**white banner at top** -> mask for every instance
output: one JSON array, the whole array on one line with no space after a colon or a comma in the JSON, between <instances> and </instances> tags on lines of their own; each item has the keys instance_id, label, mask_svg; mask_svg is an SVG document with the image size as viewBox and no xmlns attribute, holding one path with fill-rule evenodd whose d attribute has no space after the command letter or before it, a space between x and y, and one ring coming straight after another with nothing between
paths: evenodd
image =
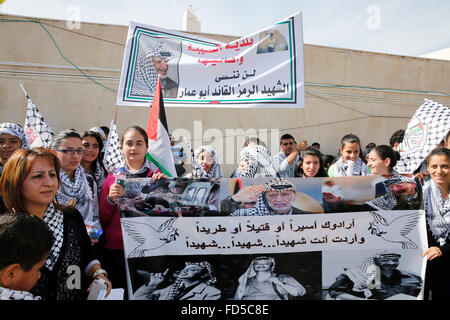
<instances>
[{"instance_id":1,"label":"white banner at top","mask_svg":"<svg viewBox=\"0 0 450 320\"><path fill-rule=\"evenodd\" d=\"M304 87L303 35L301 13L298 13L263 30L228 43L224 43L179 32L131 22L129 28L125 50L117 101L118 106L148 106L152 102L158 78L161 76L165 106L189 107L266 108L303 108L305 104Z\"/></svg>"}]
</instances>

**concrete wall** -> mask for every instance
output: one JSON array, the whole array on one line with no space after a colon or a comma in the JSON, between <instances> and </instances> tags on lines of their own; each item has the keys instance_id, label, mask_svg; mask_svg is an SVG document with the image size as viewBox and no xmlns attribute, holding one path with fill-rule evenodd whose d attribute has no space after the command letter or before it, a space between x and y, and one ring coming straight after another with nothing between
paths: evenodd
<instances>
[{"instance_id":1,"label":"concrete wall","mask_svg":"<svg viewBox=\"0 0 450 320\"><path fill-rule=\"evenodd\" d=\"M176 135L190 134L194 148L204 144L213 144L219 152L225 165L224 170L226 176L235 168L245 134L257 133L267 142L273 154L277 152L279 135L289 132L298 139L320 142L324 153L334 154L343 135L352 132L360 137L363 147L368 143L387 144L392 133L398 129L405 128L409 119L426 97L450 106L450 62L446 61L382 54L304 44L306 94L306 109L274 109L188 108L172 107L166 109L170 130ZM71 61L94 80L114 90L118 89L120 72L128 26L82 23L80 29L67 29L66 21L41 19L42 26L35 22L20 22L34 18L0 15L0 121L24 123L26 108L26 100L18 84L22 83L54 131L73 128L81 132L93 126L108 125L116 114L119 133L128 126L137 124L145 128L150 109L141 107L115 107L116 93L93 82L72 66L67 60ZM238 38L232 36L205 34L199 35L227 42ZM43 25L51 34L66 60L60 53Z\"/></svg>"}]
</instances>

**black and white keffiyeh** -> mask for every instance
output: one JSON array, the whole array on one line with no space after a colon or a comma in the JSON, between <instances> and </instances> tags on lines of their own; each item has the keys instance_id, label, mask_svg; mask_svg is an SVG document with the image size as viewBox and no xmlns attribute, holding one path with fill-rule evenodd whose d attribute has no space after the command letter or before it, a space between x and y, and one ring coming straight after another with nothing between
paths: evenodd
<instances>
[{"instance_id":1,"label":"black and white keffiyeh","mask_svg":"<svg viewBox=\"0 0 450 320\"><path fill-rule=\"evenodd\" d=\"M209 179L222 178L223 174L222 169L220 164L220 160L218 155L213 147L208 145L204 145L199 148L194 152L193 171L193 178L202 178ZM203 169L198 161L198 157L202 152L206 152L210 154L214 162L211 166L210 170L207 172Z\"/></svg>"},{"instance_id":2,"label":"black and white keffiyeh","mask_svg":"<svg viewBox=\"0 0 450 320\"><path fill-rule=\"evenodd\" d=\"M121 168L125 166L125 157L121 148L119 137L117 133L117 128L113 120L110 126L110 130L107 141L106 140L104 151L105 149L103 160L103 164L108 173L117 174Z\"/></svg>"},{"instance_id":3,"label":"black and white keffiyeh","mask_svg":"<svg viewBox=\"0 0 450 320\"><path fill-rule=\"evenodd\" d=\"M267 181L264 187L264 192L260 193L257 198L257 202L253 208L243 209L238 209L229 215L232 216L260 216L275 215L277 214L269 205L267 200L265 196L265 191L275 191L279 192L286 191L291 191L296 192L295 184L290 183L287 179L280 177L282 178L275 178Z\"/></svg>"},{"instance_id":4,"label":"black and white keffiyeh","mask_svg":"<svg viewBox=\"0 0 450 320\"><path fill-rule=\"evenodd\" d=\"M246 169L244 171L240 166L233 175L233 178L247 178L270 177L278 177L277 173L276 166L274 165L272 157L269 150L262 145L253 145L242 148L240 155L241 161L245 161L246 165Z\"/></svg>"},{"instance_id":5,"label":"black and white keffiyeh","mask_svg":"<svg viewBox=\"0 0 450 320\"><path fill-rule=\"evenodd\" d=\"M49 204L49 205L44 215L43 220L48 226L51 232L53 233L54 241L48 257L46 261L45 266L48 270L52 271L57 261L60 254L63 243L64 233L63 217L63 213L55 207L53 202Z\"/></svg>"},{"instance_id":6,"label":"black and white keffiyeh","mask_svg":"<svg viewBox=\"0 0 450 320\"><path fill-rule=\"evenodd\" d=\"M185 267L193 265L203 267L208 275L204 279L205 285L212 286L217 280L212 273L212 267L210 263L206 261L202 261L200 262L187 262L185 263ZM182 289L184 289L183 282L183 281L179 276L175 281L173 285L172 284L171 289L167 297L167 300L177 300L177 298L180 294Z\"/></svg>"},{"instance_id":7,"label":"black and white keffiyeh","mask_svg":"<svg viewBox=\"0 0 450 320\"><path fill-rule=\"evenodd\" d=\"M450 198L444 199L440 190L435 181L431 179L426 182L423 188L423 192L424 206L426 213L428 224L433 235L442 247L450 233Z\"/></svg>"},{"instance_id":8,"label":"black and white keffiyeh","mask_svg":"<svg viewBox=\"0 0 450 320\"><path fill-rule=\"evenodd\" d=\"M54 136L54 134L50 127L47 123L42 115L39 111L37 107L32 100L27 94L28 103L25 124L24 123L26 138L31 148L40 147L48 148L50 146Z\"/></svg>"},{"instance_id":9,"label":"black and white keffiyeh","mask_svg":"<svg viewBox=\"0 0 450 320\"><path fill-rule=\"evenodd\" d=\"M35 296L30 293L25 291L13 290L7 288L1 287L0 288L0 301L3 300L42 300L40 296Z\"/></svg>"},{"instance_id":10,"label":"black and white keffiyeh","mask_svg":"<svg viewBox=\"0 0 450 320\"><path fill-rule=\"evenodd\" d=\"M386 187L387 193L366 203L372 207L378 210L392 210L397 204L397 199L394 193L390 190L390 186L400 183L409 183L416 184L414 178L407 176L399 174L393 169L390 176L385 180L381 182ZM417 197L417 192L412 195L407 197L407 202L411 201Z\"/></svg>"},{"instance_id":11,"label":"black and white keffiyeh","mask_svg":"<svg viewBox=\"0 0 450 320\"><path fill-rule=\"evenodd\" d=\"M408 123L403 140L399 147L400 159L394 168L400 173L413 173L421 164L429 154L440 142L445 136L450 129L450 109L443 105L426 98L424 104L419 107Z\"/></svg>"},{"instance_id":12,"label":"black and white keffiyeh","mask_svg":"<svg viewBox=\"0 0 450 320\"><path fill-rule=\"evenodd\" d=\"M75 206L80 213L82 214L84 221L94 221L94 210L95 210L93 194L85 175L84 170L81 166L77 166L79 167L75 171L75 175L73 181L61 168L60 173L61 183L57 193L57 198L59 203L64 205L68 205L75 198Z\"/></svg>"},{"instance_id":13,"label":"black and white keffiyeh","mask_svg":"<svg viewBox=\"0 0 450 320\"><path fill-rule=\"evenodd\" d=\"M345 163L343 157L340 157L336 162L334 166L335 166L335 175L336 177L345 176L363 176L368 175L370 174L369 170L367 166L361 159L362 158L358 158L356 162L349 160Z\"/></svg>"},{"instance_id":14,"label":"black and white keffiyeh","mask_svg":"<svg viewBox=\"0 0 450 320\"><path fill-rule=\"evenodd\" d=\"M136 69L131 90L131 95L148 96L153 96L158 82L158 74L155 69L152 59L153 56L163 59L168 62L173 55L174 57L174 52L166 46L162 40L151 45L144 44L140 42L139 50L140 52L136 64Z\"/></svg>"},{"instance_id":15,"label":"black and white keffiyeh","mask_svg":"<svg viewBox=\"0 0 450 320\"><path fill-rule=\"evenodd\" d=\"M25 133L24 129L20 126L16 124L12 123L0 123L0 134L6 134L17 137L21 140L22 144L21 148L23 149L27 149L29 148L29 144L27 139Z\"/></svg>"}]
</instances>

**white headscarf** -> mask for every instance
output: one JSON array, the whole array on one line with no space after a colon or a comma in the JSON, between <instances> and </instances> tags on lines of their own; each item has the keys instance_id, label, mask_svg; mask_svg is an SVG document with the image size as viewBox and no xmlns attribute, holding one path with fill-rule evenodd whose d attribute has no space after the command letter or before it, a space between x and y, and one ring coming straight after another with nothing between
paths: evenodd
<instances>
[{"instance_id":1,"label":"white headscarf","mask_svg":"<svg viewBox=\"0 0 450 320\"><path fill-rule=\"evenodd\" d=\"M250 145L242 149L240 155L241 159L246 162L247 167L244 172L240 166L236 171L233 176L235 178L246 178L269 177L278 177L277 172L275 164L273 162L270 152L267 148L262 145Z\"/></svg>"},{"instance_id":2,"label":"white headscarf","mask_svg":"<svg viewBox=\"0 0 450 320\"><path fill-rule=\"evenodd\" d=\"M23 149L27 149L29 148L29 144L25 134L24 129L20 126L16 124L12 123L0 123L0 134L6 134L11 135L17 137L21 140L22 144L21 148Z\"/></svg>"},{"instance_id":3,"label":"white headscarf","mask_svg":"<svg viewBox=\"0 0 450 320\"><path fill-rule=\"evenodd\" d=\"M204 145L199 148L194 152L193 171L193 178L208 178L206 179L222 178L223 174L221 166L219 157L213 147L208 145ZM214 161L208 173L204 170L198 162L198 158L201 153L206 151L210 154Z\"/></svg>"}]
</instances>

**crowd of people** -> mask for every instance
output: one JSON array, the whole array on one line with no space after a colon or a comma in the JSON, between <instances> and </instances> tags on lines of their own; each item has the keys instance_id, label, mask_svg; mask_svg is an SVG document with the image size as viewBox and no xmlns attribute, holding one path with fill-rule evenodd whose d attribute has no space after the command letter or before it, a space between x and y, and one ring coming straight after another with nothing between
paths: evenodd
<instances>
[{"instance_id":1,"label":"crowd of people","mask_svg":"<svg viewBox=\"0 0 450 320\"><path fill-rule=\"evenodd\" d=\"M102 279L107 286L107 294L114 288L127 288L123 240L117 199L125 195L125 190L105 168L103 164L104 148L109 133L107 127L93 127L81 134L72 129L62 131L55 135L49 148L29 148L23 127L13 123L0 123L0 130L0 299L86 300L89 286L96 279ZM310 145L304 140L299 142L290 134L281 135L279 154L272 155L263 141L252 137L247 139L240 153L240 163L230 177L237 178L273 178L263 186L251 186L227 200L235 215L299 214L304 212L291 206L295 197L295 186L285 178L339 177L344 176L390 175L385 187L391 192L369 204L372 208L390 210L400 206L391 185L418 179L423 183L423 206L426 212L429 247L422 255L428 259L425 298L442 299L450 299L450 248L450 133L430 154L421 166L414 173L416 178L406 177L396 172L394 168L400 157L398 149L406 131L400 130L393 134L388 145L367 144L363 153L360 139L353 133L342 137L337 156L323 155L317 142ZM120 140L125 162L120 172L128 178L146 177L156 180L166 177L156 165L147 160L148 137L144 129L136 125L125 129ZM172 140L172 149L178 175L185 178L212 179L224 177L218 153L209 144L192 151L192 172L185 169L186 151ZM304 288L288 277L279 277L274 281L281 294L292 291L297 295L304 295ZM259 295L244 286L268 286L264 281L257 282L247 275L241 282L236 296ZM182 296L178 287L159 291L145 287L140 294L161 297L168 295ZM99 240L90 238L89 231L96 223L100 223L103 233ZM79 268L80 279L74 279L67 269L74 266ZM207 275L207 265L189 264L189 268L197 268ZM212 295L216 295L211 282L207 285ZM259 275L256 260L251 268ZM273 262L257 262L274 266ZM338 284L331 294L336 295ZM67 285L73 280L73 286Z\"/></svg>"}]
</instances>

